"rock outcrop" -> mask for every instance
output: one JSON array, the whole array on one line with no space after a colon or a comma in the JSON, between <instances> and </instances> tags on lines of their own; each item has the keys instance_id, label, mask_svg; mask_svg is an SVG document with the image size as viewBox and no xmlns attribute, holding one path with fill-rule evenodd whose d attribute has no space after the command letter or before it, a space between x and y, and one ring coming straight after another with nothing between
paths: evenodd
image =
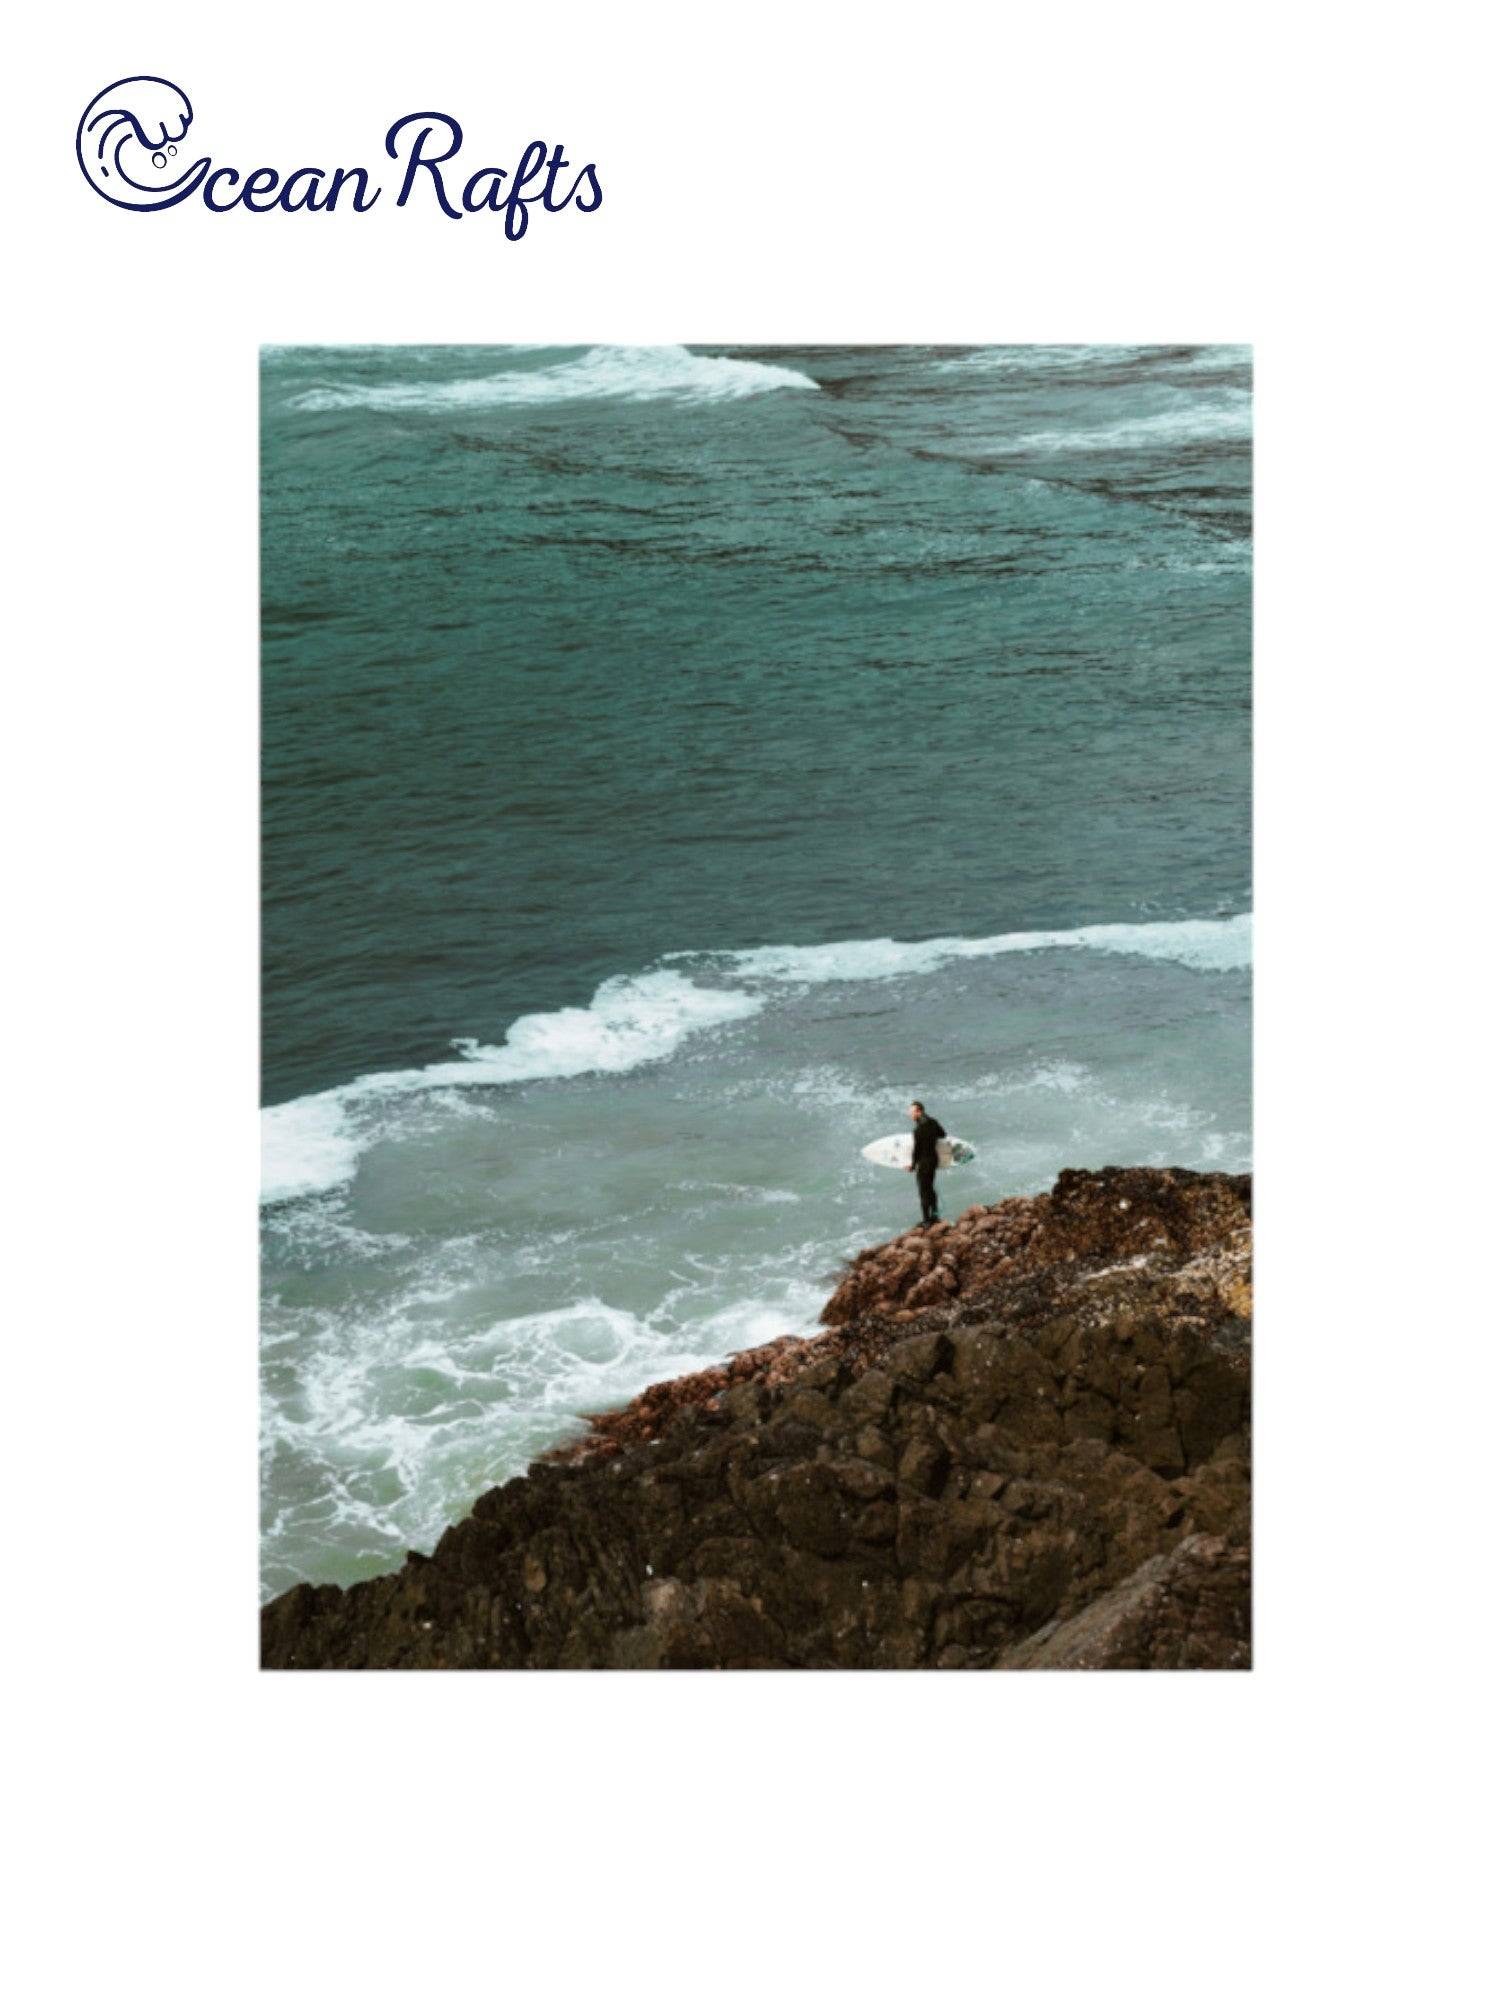
<instances>
[{"instance_id":1,"label":"rock outcrop","mask_svg":"<svg viewBox=\"0 0 1512 2016\"><path fill-rule=\"evenodd\" d=\"M857 1256L836 1287L816 1337L779 1339L597 1417L579 1442L483 1497L428 1555L353 1589L295 1587L263 1610L265 1667L1246 1667L1249 1662L1250 1183L1248 1177L1111 1169L1064 1172L1052 1193L970 1209L955 1224L912 1233Z\"/></svg>"}]
</instances>

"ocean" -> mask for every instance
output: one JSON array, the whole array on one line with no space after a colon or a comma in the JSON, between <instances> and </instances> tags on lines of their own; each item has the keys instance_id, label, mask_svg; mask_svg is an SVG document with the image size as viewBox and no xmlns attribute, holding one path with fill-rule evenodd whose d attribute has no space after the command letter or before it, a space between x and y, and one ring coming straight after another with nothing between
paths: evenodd
<instances>
[{"instance_id":1,"label":"ocean","mask_svg":"<svg viewBox=\"0 0 1512 2016\"><path fill-rule=\"evenodd\" d=\"M1133 1163L1239 1170L1250 1167L1250 778L1251 366L1246 348L270 348L262 354L263 920L262 1593L387 1571L570 1431L581 1413L815 1320L844 1258L917 1218L912 1180L859 1157L919 1097L978 1157L939 1180L943 1210L1048 1186L1062 1167Z\"/></svg>"}]
</instances>

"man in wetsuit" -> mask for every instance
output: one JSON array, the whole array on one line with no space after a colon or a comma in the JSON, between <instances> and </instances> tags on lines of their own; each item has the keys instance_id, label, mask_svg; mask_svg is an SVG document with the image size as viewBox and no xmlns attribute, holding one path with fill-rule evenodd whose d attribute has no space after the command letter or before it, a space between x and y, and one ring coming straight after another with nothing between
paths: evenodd
<instances>
[{"instance_id":1,"label":"man in wetsuit","mask_svg":"<svg viewBox=\"0 0 1512 2016\"><path fill-rule=\"evenodd\" d=\"M913 1150L910 1168L916 1176L922 1214L922 1224L929 1225L937 1222L939 1217L935 1180L938 1164L938 1145L946 1136L946 1129L927 1113L921 1101L914 1101L909 1108L913 1123Z\"/></svg>"}]
</instances>

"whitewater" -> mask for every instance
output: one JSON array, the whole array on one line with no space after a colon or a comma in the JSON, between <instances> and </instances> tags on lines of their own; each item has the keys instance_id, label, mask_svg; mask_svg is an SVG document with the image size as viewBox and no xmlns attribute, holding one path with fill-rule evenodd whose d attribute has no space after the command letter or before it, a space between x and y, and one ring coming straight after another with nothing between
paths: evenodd
<instances>
[{"instance_id":1,"label":"whitewater","mask_svg":"<svg viewBox=\"0 0 1512 2016\"><path fill-rule=\"evenodd\" d=\"M596 346L577 359L535 370L518 368L416 383L412 379L371 383L319 384L290 398L289 410L314 414L361 407L377 412L463 413L498 408L551 405L574 401L668 401L693 404L750 398L775 390L816 391L816 382L799 370L750 361L696 355L681 347Z\"/></svg>"}]
</instances>

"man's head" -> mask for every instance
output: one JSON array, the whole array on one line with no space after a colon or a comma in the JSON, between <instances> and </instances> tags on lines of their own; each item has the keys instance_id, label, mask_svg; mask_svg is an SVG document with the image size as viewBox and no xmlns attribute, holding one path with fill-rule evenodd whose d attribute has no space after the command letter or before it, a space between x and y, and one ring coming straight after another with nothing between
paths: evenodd
<instances>
[{"instance_id":1,"label":"man's head","mask_svg":"<svg viewBox=\"0 0 1512 2016\"><path fill-rule=\"evenodd\" d=\"M915 1100L910 1103L909 1112L915 1123L925 1117L925 1108L921 1101Z\"/></svg>"}]
</instances>

